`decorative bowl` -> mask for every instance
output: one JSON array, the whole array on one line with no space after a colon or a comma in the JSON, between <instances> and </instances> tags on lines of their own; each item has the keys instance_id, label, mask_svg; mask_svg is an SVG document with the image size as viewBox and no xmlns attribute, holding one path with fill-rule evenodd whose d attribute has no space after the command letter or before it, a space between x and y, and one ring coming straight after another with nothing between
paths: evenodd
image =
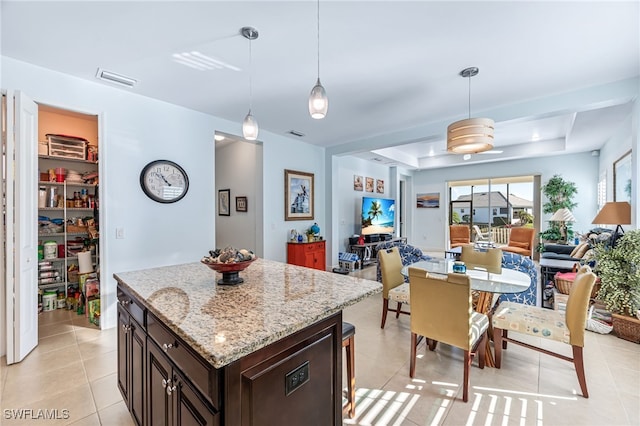
<instances>
[{"instance_id":1,"label":"decorative bowl","mask_svg":"<svg viewBox=\"0 0 640 426\"><path fill-rule=\"evenodd\" d=\"M239 272L247 268L256 258L246 261L227 263L208 263L201 260L201 263L213 270L222 273L223 278L217 281L218 284L223 285L235 285L244 282L243 278L239 277Z\"/></svg>"}]
</instances>

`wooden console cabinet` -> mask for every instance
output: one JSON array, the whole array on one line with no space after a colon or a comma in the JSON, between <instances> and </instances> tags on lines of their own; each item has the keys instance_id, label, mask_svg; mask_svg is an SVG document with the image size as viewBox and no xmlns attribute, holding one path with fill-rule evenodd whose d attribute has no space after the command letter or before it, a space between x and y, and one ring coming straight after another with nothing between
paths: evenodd
<instances>
[{"instance_id":1,"label":"wooden console cabinet","mask_svg":"<svg viewBox=\"0 0 640 426\"><path fill-rule=\"evenodd\" d=\"M326 270L326 251L325 240L313 242L305 243L289 242L287 252L287 262L290 264L312 268L324 271Z\"/></svg>"}]
</instances>

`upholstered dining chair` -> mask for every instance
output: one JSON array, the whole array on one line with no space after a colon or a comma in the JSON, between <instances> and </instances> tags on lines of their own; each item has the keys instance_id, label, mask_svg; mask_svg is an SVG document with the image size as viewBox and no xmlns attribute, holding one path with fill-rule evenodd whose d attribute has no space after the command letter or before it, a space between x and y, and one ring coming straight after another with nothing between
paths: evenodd
<instances>
[{"instance_id":1,"label":"upholstered dining chair","mask_svg":"<svg viewBox=\"0 0 640 426\"><path fill-rule=\"evenodd\" d=\"M467 244L470 244L470 230L468 226L464 225L450 225L449 230L450 248L453 248Z\"/></svg>"},{"instance_id":2,"label":"upholstered dining chair","mask_svg":"<svg viewBox=\"0 0 640 426\"><path fill-rule=\"evenodd\" d=\"M496 368L501 368L502 350L507 348L507 342L509 342L559 358L573 363L575 368L581 390L584 397L588 399L588 393L584 368L583 357L584 337L589 301L592 289L597 277L588 266L582 266L578 272L571 288L565 311L554 310L511 302L501 302L492 318ZM571 345L573 357L569 357L538 346L534 346L509 337L508 332L516 332L535 336L544 339L554 340Z\"/></svg>"},{"instance_id":3,"label":"upholstered dining chair","mask_svg":"<svg viewBox=\"0 0 640 426\"><path fill-rule=\"evenodd\" d=\"M461 250L460 261L464 262L467 268L480 268L485 269L489 272L493 273L500 274L502 270L502 250L499 248L491 248L480 250L476 250L472 244L463 245Z\"/></svg>"},{"instance_id":4,"label":"upholstered dining chair","mask_svg":"<svg viewBox=\"0 0 640 426\"><path fill-rule=\"evenodd\" d=\"M472 308L470 280L468 275L451 273L447 276L431 275L422 269L409 267L410 293L410 302L412 307L411 324L411 344L410 375L412 379L415 375L417 346L423 337L427 339L428 346L431 351L435 350L438 342L461 348L464 352L463 401L468 402L469 372L473 357L477 354L479 358L479 367L484 369L487 332L489 321L486 315L476 312Z\"/></svg>"},{"instance_id":5,"label":"upholstered dining chair","mask_svg":"<svg viewBox=\"0 0 640 426\"><path fill-rule=\"evenodd\" d=\"M533 228L516 227L511 229L507 246L502 246L502 250L519 254L525 256L531 257L534 249L534 243L535 229Z\"/></svg>"},{"instance_id":6,"label":"upholstered dining chair","mask_svg":"<svg viewBox=\"0 0 640 426\"><path fill-rule=\"evenodd\" d=\"M382 310L381 328L384 328L389 308L389 301L391 300L397 303L395 311L397 319L400 314L411 314L407 311L402 310L402 305L409 302L409 284L405 283L404 276L400 273L403 266L398 247L394 247L387 249L382 249L377 251L377 259L380 267L381 279L383 285L382 300L383 305Z\"/></svg>"}]
</instances>

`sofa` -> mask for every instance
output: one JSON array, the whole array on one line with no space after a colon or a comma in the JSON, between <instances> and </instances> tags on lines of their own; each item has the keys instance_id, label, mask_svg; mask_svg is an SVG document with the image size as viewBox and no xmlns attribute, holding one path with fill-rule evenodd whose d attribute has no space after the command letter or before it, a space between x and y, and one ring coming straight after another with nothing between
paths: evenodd
<instances>
[{"instance_id":1,"label":"sofa","mask_svg":"<svg viewBox=\"0 0 640 426\"><path fill-rule=\"evenodd\" d=\"M433 259L432 257L424 254L419 248L405 243L401 241L386 241L378 244L375 248L376 253L380 250L388 249L397 246L401 257L403 266L420 261ZM376 278L378 282L382 282L381 270L378 262L376 265ZM409 282L409 278L405 276L405 282Z\"/></svg>"}]
</instances>

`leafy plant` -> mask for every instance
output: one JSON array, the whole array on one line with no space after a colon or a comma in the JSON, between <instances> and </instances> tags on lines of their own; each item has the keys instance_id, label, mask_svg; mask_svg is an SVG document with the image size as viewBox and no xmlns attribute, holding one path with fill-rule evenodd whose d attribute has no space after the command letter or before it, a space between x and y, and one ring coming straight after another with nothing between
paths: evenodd
<instances>
[{"instance_id":1,"label":"leafy plant","mask_svg":"<svg viewBox=\"0 0 640 426\"><path fill-rule=\"evenodd\" d=\"M594 246L595 270L601 280L601 286L597 297L604 302L607 309L615 313L632 316L640 307L640 230L631 230L618 239L614 247L601 243Z\"/></svg>"},{"instance_id":2,"label":"leafy plant","mask_svg":"<svg viewBox=\"0 0 640 426\"><path fill-rule=\"evenodd\" d=\"M562 208L566 208L572 210L576 207L578 203L573 201L578 192L576 184L572 182L564 180L561 176L556 174L545 184L541 188L547 200L543 205L543 213L551 214ZM552 241L556 241L561 239L560 222L550 221L548 229L540 234L541 238ZM567 238L571 239L573 235L572 227L572 223L569 222L564 224L567 228Z\"/></svg>"}]
</instances>

